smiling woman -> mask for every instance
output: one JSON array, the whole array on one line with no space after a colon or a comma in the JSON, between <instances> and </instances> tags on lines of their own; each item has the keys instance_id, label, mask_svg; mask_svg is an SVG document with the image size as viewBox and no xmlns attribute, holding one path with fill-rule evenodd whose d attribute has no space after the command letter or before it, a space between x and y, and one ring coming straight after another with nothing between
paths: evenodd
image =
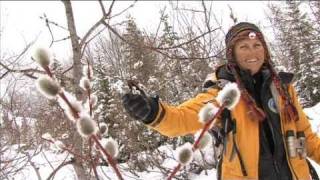
<instances>
[{"instance_id":1,"label":"smiling woman","mask_svg":"<svg viewBox=\"0 0 320 180\"><path fill-rule=\"evenodd\" d=\"M190 133L192 134L205 127L198 121L197 115L208 102L218 101L219 93L231 82L235 82L241 93L241 97L238 104L232 109L224 111L218 120L213 123L212 135L215 135L216 142L221 142L224 149L218 167L218 179L234 179L285 180L318 178L308 160L306 154L320 164L320 138L311 129L310 124L298 101L297 95L292 85L292 74L283 72L278 74L274 68L263 34L256 25L246 22L242 22L230 27L225 39L227 63L217 68L213 76L204 83L206 91L176 107L168 105L157 98L128 93L123 96L123 105L130 116L141 121L151 128L167 136L182 136Z\"/></svg>"},{"instance_id":2,"label":"smiling woman","mask_svg":"<svg viewBox=\"0 0 320 180\"><path fill-rule=\"evenodd\" d=\"M235 54L236 60L240 67L244 69L250 70L251 74L255 74L259 71L263 64L265 60L265 51L263 46L260 40L256 38L249 38L247 39L239 40L236 44L234 48L234 52ZM253 33L255 32L251 32L249 33Z\"/></svg>"}]
</instances>

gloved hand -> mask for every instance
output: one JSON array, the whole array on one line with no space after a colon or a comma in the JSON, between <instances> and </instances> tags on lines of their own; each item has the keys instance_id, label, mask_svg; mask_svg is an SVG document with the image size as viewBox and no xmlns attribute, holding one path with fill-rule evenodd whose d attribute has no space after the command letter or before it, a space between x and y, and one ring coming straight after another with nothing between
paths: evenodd
<instances>
[{"instance_id":1,"label":"gloved hand","mask_svg":"<svg viewBox=\"0 0 320 180\"><path fill-rule=\"evenodd\" d=\"M159 109L158 99L160 99L158 97L152 98L154 97L147 97L143 95L138 94L126 93L122 98L122 102L125 109L130 116L137 120L139 120L146 124L148 124L152 122L156 117Z\"/></svg>"}]
</instances>

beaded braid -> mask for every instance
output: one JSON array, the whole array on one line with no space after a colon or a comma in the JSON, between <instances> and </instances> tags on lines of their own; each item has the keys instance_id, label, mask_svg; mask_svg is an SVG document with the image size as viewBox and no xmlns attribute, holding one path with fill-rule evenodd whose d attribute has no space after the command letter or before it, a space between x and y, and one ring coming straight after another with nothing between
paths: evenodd
<instances>
[{"instance_id":1,"label":"beaded braid","mask_svg":"<svg viewBox=\"0 0 320 180\"><path fill-rule=\"evenodd\" d=\"M284 110L285 119L291 121L291 120L298 121L299 119L298 113L296 108L293 104L289 94L287 90L285 90L284 86L276 72L272 65L271 65L269 61L268 62L268 67L271 72L272 79L278 92L279 92L280 96L285 103Z\"/></svg>"},{"instance_id":2,"label":"beaded braid","mask_svg":"<svg viewBox=\"0 0 320 180\"><path fill-rule=\"evenodd\" d=\"M240 90L241 94L241 96L245 102L248 106L250 110L249 113L253 113L251 114L255 117L257 117L258 121L261 122L265 120L266 116L266 115L262 109L258 107L255 101L243 85L241 81L241 79L235 68L237 65L229 62L228 65L228 67L231 71L235 78L237 84Z\"/></svg>"},{"instance_id":3,"label":"beaded braid","mask_svg":"<svg viewBox=\"0 0 320 180\"><path fill-rule=\"evenodd\" d=\"M298 114L297 110L293 104L291 99L287 90L287 88L284 88L284 84L282 83L281 82L280 78L274 68L272 64L268 48L266 43L261 32L258 32L256 33L259 39L262 43L265 49L265 57L267 66L271 73L272 81L273 81L278 92L280 96L285 103L284 110L285 119L291 121L291 120L298 121Z\"/></svg>"}]
</instances>

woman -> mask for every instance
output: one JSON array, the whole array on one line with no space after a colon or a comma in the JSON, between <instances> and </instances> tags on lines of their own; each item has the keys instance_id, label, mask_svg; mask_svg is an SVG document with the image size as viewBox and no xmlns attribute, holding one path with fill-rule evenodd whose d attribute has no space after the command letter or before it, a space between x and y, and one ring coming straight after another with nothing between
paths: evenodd
<instances>
[{"instance_id":1,"label":"woman","mask_svg":"<svg viewBox=\"0 0 320 180\"><path fill-rule=\"evenodd\" d=\"M226 36L226 50L227 63L217 68L214 74L205 83L206 92L200 94L176 107L158 101L158 99L130 93L123 96L123 104L128 113L134 118L142 121L148 126L164 135L172 137L186 135L200 130L203 126L198 120L198 111L221 90L226 82L236 82L241 92L241 99L232 111L226 110L220 119L225 137L223 141L225 147L219 169L219 179L270 179L274 180L307 179L315 178L314 170L306 158L306 155L318 163L320 162L320 138L311 131L311 126L298 101L296 93L292 85L293 75L288 73L276 73L272 65L268 49L262 33L256 25L246 22L242 22L231 27ZM230 126L224 126L227 122Z\"/></svg>"}]
</instances>

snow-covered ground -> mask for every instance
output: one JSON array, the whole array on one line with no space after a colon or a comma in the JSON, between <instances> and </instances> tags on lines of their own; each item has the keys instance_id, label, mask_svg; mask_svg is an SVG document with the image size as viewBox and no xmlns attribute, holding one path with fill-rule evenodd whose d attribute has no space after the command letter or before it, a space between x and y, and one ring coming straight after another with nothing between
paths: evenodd
<instances>
[{"instance_id":1,"label":"snow-covered ground","mask_svg":"<svg viewBox=\"0 0 320 180\"><path fill-rule=\"evenodd\" d=\"M62 153L51 150L43 150L30 160L35 164L35 168L39 168L39 172L42 179L46 179L53 170L62 162L71 158L67 153ZM118 164L123 176L127 180L147 179L158 180L162 180L166 178L162 174L159 169L149 169L149 172L145 172L137 173L139 177L136 176L125 170L127 166L126 164ZM38 180L36 172L29 162L27 162L27 159L21 159L16 168L20 168L22 167L24 168L9 179L22 180L26 179L31 180ZM312 126L312 129L320 134L320 102L317 105L311 108L306 108L305 111L309 118ZM58 180L77 179L73 169L72 165L66 165L55 174L54 179ZM173 168L178 164L174 159L173 161L174 153L170 146L163 146L159 148L159 150L166 153L170 158L166 159L162 164L163 167ZM214 180L216 176L216 172L214 168L205 172L203 171L200 175L194 174L190 174L189 178L193 180ZM117 179L116 175L110 167L98 167L97 169L100 179ZM1 157L7 157L11 156L16 157L22 157L26 155L22 154L17 154L15 150L18 147L12 146L10 152ZM315 167L319 175L320 173L320 166L312 161L312 163ZM26 150L25 153L33 154L35 150ZM199 154L195 156L195 159L199 159L200 155ZM207 152L206 155L211 156L210 152ZM1 163L1 168L6 164Z\"/></svg>"}]
</instances>

